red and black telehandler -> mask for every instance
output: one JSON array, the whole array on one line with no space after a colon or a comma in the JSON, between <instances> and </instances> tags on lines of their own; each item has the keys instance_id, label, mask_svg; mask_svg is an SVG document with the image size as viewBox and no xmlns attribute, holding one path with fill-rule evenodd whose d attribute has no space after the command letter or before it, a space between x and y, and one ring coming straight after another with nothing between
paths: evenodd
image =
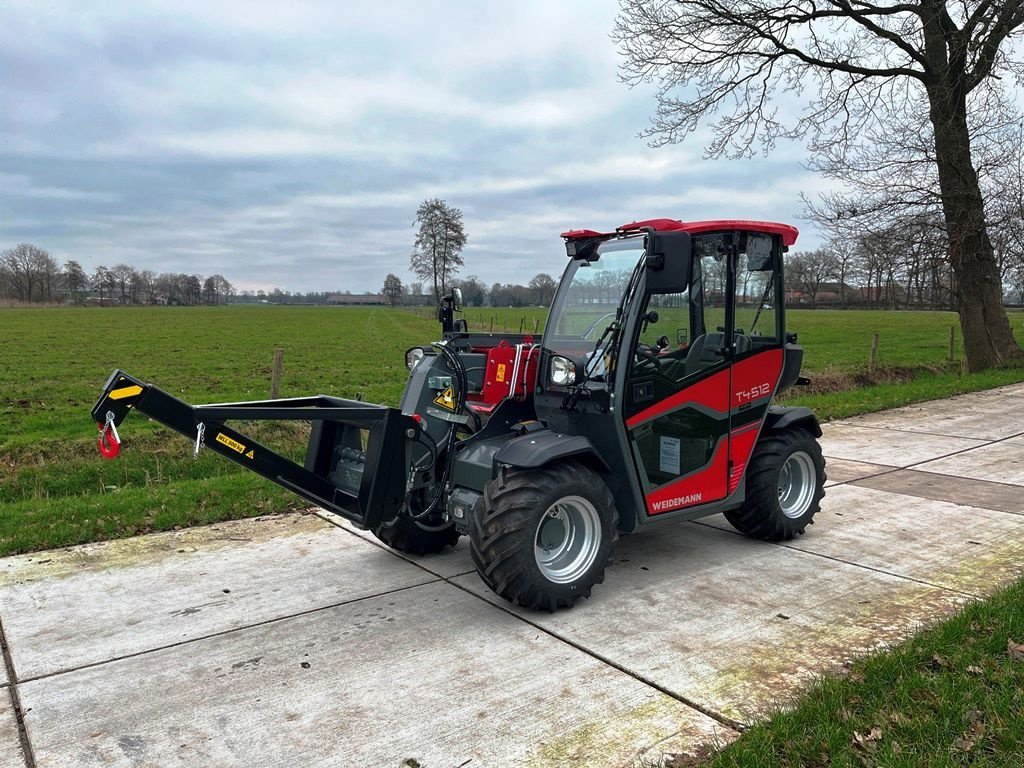
<instances>
[{"instance_id":1,"label":"red and black telehandler","mask_svg":"<svg viewBox=\"0 0 1024 768\"><path fill-rule=\"evenodd\" d=\"M324 396L194 406L118 369L113 372L91 414L100 427L99 447L105 455L116 455L121 440L116 429L133 409L220 454L373 533L390 548L415 555L441 552L466 534L479 576L495 594L529 608L552 610L571 606L601 581L617 537L650 525L694 519L721 512L743 534L775 542L801 534L819 510L825 476L818 422L810 409L772 405L779 392L799 382L803 351L785 325L783 254L796 240L798 230L785 224L739 220L692 222L658 219L630 223L610 232L574 230L563 233L568 260L541 336L471 332L460 317L460 291L444 296L439 312L442 340L407 350L408 382L398 408ZM292 461L238 431L238 421L307 420L312 426L304 466Z\"/></svg>"}]
</instances>

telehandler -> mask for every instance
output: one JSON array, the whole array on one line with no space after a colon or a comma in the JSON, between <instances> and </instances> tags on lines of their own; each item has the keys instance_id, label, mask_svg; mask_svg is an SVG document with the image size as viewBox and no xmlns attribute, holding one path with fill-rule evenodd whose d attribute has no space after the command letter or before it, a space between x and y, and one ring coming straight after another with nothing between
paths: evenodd
<instances>
[{"instance_id":1,"label":"telehandler","mask_svg":"<svg viewBox=\"0 0 1024 768\"><path fill-rule=\"evenodd\" d=\"M561 234L569 258L540 339L528 334L470 332L460 314L461 294L456 288L440 302L441 340L406 351L409 376L399 408L323 396L193 406L121 370L114 370L92 412L104 456L116 457L121 442L117 429L133 409L218 453L369 531L390 548L414 555L438 553L467 534L474 564L487 587L508 600L531 609L568 608L602 581L617 536L646 527L722 513L741 533L774 542L802 534L820 508L825 478L819 424L810 409L772 405L779 392L799 382L803 351L785 327L783 253L796 241L798 230L786 224L737 220L690 222L656 219L629 223L609 232L574 230ZM241 420L310 421L311 431L304 465L291 461L229 425Z\"/></svg>"}]
</instances>

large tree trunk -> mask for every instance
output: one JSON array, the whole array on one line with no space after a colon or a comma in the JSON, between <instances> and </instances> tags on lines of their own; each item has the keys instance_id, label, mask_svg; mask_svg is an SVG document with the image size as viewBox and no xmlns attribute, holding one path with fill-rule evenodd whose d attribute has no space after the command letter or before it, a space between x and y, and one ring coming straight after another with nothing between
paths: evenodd
<instances>
[{"instance_id":1,"label":"large tree trunk","mask_svg":"<svg viewBox=\"0 0 1024 768\"><path fill-rule=\"evenodd\" d=\"M933 127L938 173L949 246L950 263L956 280L956 302L961 324L968 369L973 372L999 365L1024 354L1014 338L1002 300L1002 287L992 244L986 228L984 206L977 174L972 161L966 107L966 94L956 92L957 88L940 86L929 89L930 116Z\"/></svg>"}]
</instances>

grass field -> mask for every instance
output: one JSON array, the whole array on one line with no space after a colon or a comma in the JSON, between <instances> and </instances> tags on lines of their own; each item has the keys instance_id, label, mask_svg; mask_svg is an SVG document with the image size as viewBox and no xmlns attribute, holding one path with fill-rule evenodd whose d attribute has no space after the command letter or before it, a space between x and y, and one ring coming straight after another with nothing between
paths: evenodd
<instances>
[{"instance_id":1,"label":"grass field","mask_svg":"<svg viewBox=\"0 0 1024 768\"><path fill-rule=\"evenodd\" d=\"M89 411L110 371L118 366L193 403L267 397L274 347L285 349L284 397L319 392L394 404L400 399L406 376L402 353L409 346L437 338L438 327L430 312L374 308L226 307L206 308L0 310L0 338L4 351L0 380L0 555L304 507L292 494L205 451L194 461L190 442L136 415L123 424L124 450L115 463L99 459ZM791 708L752 728L739 741L699 762L706 766L1024 766L1024 645L1024 584L1019 584L894 648L856 663L847 676L824 679ZM810 405L825 419L1024 380L1024 367L965 376L948 358L948 332L957 319L949 313L803 311L789 313L789 330L798 332L806 351L804 370L816 383L788 394L785 401ZM468 310L472 329L526 331L543 328L544 310ZM304 427L258 425L258 437L294 454L304 441ZM866 373L873 333L880 334L878 371ZM1018 338L1024 339L1024 312L1011 316Z\"/></svg>"},{"instance_id":2,"label":"grass field","mask_svg":"<svg viewBox=\"0 0 1024 768\"><path fill-rule=\"evenodd\" d=\"M88 413L110 371L118 366L193 403L267 397L274 347L285 349L282 396L320 392L390 404L398 403L407 377L402 355L408 346L436 339L439 330L431 312L370 308L257 306L204 308L0 309L0 341L5 345L0 386L0 555L303 506L290 493L207 452L194 461L190 442L140 417L129 418L122 430L126 443L118 461L101 461L95 449L95 430ZM805 372L827 386L796 391L788 401L810 405L827 418L1024 379L1024 369L960 377L958 365L948 365L948 330L956 316L945 313L803 311L790 313L789 325L806 347ZM468 309L471 329L542 330L545 310ZM301 428L260 426L257 436L292 452L304 439ZM880 333L878 385L863 376L873 333ZM1013 315L1017 335L1024 339L1024 313Z\"/></svg>"}]
</instances>

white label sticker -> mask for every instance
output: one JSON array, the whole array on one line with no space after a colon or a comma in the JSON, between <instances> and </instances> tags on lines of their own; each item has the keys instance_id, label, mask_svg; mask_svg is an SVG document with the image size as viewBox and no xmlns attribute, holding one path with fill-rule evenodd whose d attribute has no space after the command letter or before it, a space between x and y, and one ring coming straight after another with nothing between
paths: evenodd
<instances>
[{"instance_id":1,"label":"white label sticker","mask_svg":"<svg viewBox=\"0 0 1024 768\"><path fill-rule=\"evenodd\" d=\"M680 474L680 440L677 438L662 436L660 438L660 472L676 475Z\"/></svg>"}]
</instances>

